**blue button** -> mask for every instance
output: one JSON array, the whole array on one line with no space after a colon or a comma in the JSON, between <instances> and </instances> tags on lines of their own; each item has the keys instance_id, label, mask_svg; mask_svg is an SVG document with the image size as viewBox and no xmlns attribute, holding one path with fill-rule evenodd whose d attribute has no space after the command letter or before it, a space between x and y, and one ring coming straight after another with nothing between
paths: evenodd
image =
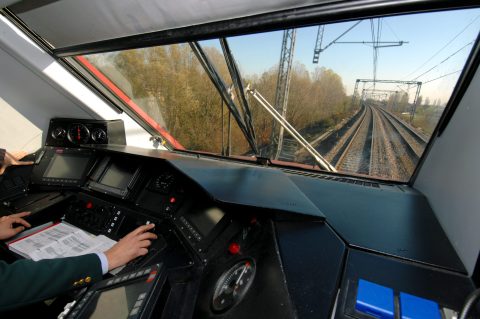
<instances>
[{"instance_id":1,"label":"blue button","mask_svg":"<svg viewBox=\"0 0 480 319\"><path fill-rule=\"evenodd\" d=\"M376 318L385 319L394 319L394 295L392 289L361 279L360 278L358 285L358 289L356 303L355 307L357 311L370 315Z\"/></svg>"},{"instance_id":2,"label":"blue button","mask_svg":"<svg viewBox=\"0 0 480 319\"><path fill-rule=\"evenodd\" d=\"M439 307L437 303L433 301L415 296L405 293L400 293L401 317L403 319L440 319L441 317Z\"/></svg>"}]
</instances>

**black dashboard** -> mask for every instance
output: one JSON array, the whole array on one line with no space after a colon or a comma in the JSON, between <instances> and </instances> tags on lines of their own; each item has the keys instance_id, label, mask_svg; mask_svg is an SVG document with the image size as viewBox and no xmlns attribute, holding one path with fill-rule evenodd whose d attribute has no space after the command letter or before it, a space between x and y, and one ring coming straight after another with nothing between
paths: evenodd
<instances>
[{"instance_id":1,"label":"black dashboard","mask_svg":"<svg viewBox=\"0 0 480 319\"><path fill-rule=\"evenodd\" d=\"M29 220L35 224L60 218L93 234L101 234L117 241L139 225L154 223L158 239L154 241L148 254L129 263L114 276L118 278L133 271L156 264L163 265L168 288L167 297L155 311L158 318L353 318L381 318L356 306L360 297L359 283L363 280L394 290L395 307L399 307L399 293L406 293L434 301L440 314L446 309L459 310L464 299L475 286L435 218L424 196L402 185L350 182L328 175L300 173L241 162L230 162L212 157L111 145L93 145L71 148L48 146L37 153L28 190L2 204L2 214L26 210L34 211ZM399 311L395 310L392 318L401 318ZM374 223L380 218L385 224ZM15 168L7 174L15 174Z\"/></svg>"}]
</instances>

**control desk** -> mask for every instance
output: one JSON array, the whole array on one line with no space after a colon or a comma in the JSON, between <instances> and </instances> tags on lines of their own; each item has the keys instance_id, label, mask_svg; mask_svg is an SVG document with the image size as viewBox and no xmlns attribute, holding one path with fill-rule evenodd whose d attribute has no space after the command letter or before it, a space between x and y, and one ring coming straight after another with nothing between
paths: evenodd
<instances>
[{"instance_id":1,"label":"control desk","mask_svg":"<svg viewBox=\"0 0 480 319\"><path fill-rule=\"evenodd\" d=\"M396 198L397 208L392 208L391 218L407 218L394 213L403 200L413 207L424 207L424 197L412 190L401 190L395 185L383 185L376 189L309 176L238 162L228 162L218 159L171 152L144 150L123 146L106 145L70 148L47 146L37 153L26 190L4 201L1 211L5 214L26 210L34 212L29 218L34 225L61 219L88 232L118 240L140 225L154 223L158 239L153 242L148 254L131 262L93 287L63 297L68 302L60 318L94 318L110 307L123 318L382 318L384 313L375 313L377 300L369 300L369 290L385 292L390 301L381 306L387 317L399 318L402 304L407 305L405 294L433 303L434 312L444 317L446 309L459 310L466 296L475 288L430 209L429 234L441 247L423 247L414 252L393 253L390 246L378 247L391 239L399 247L410 244L401 241L401 234L410 232L419 247L431 241L410 231L414 228L428 227L422 224L409 225L405 223L388 238L377 238L373 230L369 239L361 242L355 231L350 230L352 223L361 226L362 208L354 204L357 195L374 206L380 196L387 196L386 200ZM345 203L332 206L328 199L341 194L353 200L347 211ZM12 258L11 253L3 251L4 258ZM17 174L14 168L9 174Z\"/></svg>"}]
</instances>

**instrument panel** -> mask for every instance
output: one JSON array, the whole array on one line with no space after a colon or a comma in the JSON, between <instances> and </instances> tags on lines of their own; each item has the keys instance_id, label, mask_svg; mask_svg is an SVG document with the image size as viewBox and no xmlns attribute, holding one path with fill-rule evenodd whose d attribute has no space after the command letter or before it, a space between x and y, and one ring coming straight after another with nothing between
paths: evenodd
<instances>
[{"instance_id":1,"label":"instrument panel","mask_svg":"<svg viewBox=\"0 0 480 319\"><path fill-rule=\"evenodd\" d=\"M58 118L50 120L49 130L47 134L46 145L49 146L73 147L84 144L118 144L125 145L126 143L125 133L123 121L119 120L107 121L103 120L77 119Z\"/></svg>"},{"instance_id":2,"label":"instrument panel","mask_svg":"<svg viewBox=\"0 0 480 319\"><path fill-rule=\"evenodd\" d=\"M232 318L248 317L252 307L259 311L255 314L270 314L279 299L284 306L290 303L286 289L293 289L294 303L314 305L315 313L329 314L331 302L335 299L337 286L341 279L343 260L346 248L341 240L324 223L313 223L306 220L289 220L287 216L259 207L215 201L200 183L175 166L170 158L154 158L99 148L72 148L46 147L37 160L33 172L36 183L33 188L52 187L71 191L71 197L65 201L66 206L55 211L66 211L65 220L94 234L100 234L118 240L140 225L155 223L155 231L159 239L153 242L148 255L126 265L125 272L163 261L167 268L195 269L193 277L180 277L182 281L201 280L194 317L215 318L232 314ZM288 307L287 311L279 310L271 316L278 318L291 318L293 314ZM323 301L319 305L316 296L319 287L324 287L327 282L330 288L323 292ZM321 268L326 274L312 277L302 275L314 273ZM295 293L295 289L299 291L312 290L308 295ZM285 275L289 277L289 287L285 283ZM351 301L355 296L341 296ZM367 275L362 277L378 282ZM312 243L323 242L318 247ZM332 265L332 255L336 262ZM73 126L74 134L78 127ZM392 287L400 286L395 282ZM419 296L426 296L420 291Z\"/></svg>"}]
</instances>

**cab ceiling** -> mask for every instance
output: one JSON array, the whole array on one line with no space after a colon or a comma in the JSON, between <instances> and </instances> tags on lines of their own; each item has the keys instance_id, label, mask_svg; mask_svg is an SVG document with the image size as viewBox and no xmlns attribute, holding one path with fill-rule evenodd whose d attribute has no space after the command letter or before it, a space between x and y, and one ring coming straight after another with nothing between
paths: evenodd
<instances>
[{"instance_id":1,"label":"cab ceiling","mask_svg":"<svg viewBox=\"0 0 480 319\"><path fill-rule=\"evenodd\" d=\"M159 31L231 19L301 7L322 3L334 2L330 0L188 0L81 0L26 0L15 4L9 7L28 27L57 49L77 45Z\"/></svg>"}]
</instances>

